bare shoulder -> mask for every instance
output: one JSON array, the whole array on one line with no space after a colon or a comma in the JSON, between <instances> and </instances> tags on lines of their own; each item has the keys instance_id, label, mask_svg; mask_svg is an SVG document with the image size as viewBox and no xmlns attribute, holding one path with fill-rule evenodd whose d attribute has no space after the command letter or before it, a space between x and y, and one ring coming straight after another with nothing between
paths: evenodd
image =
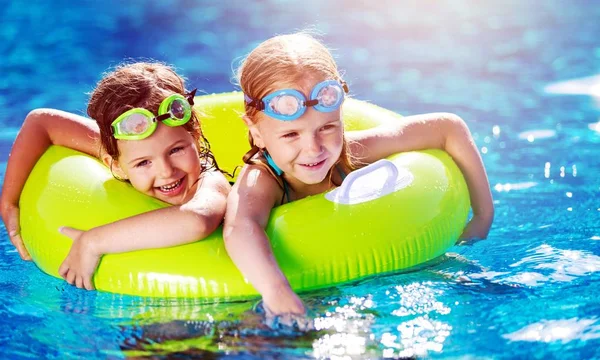
<instances>
[{"instance_id":1,"label":"bare shoulder","mask_svg":"<svg viewBox=\"0 0 600 360\"><path fill-rule=\"evenodd\" d=\"M246 164L242 169L238 178L233 187L234 191L247 195L256 196L265 196L272 197L268 194L272 194L274 198L282 195L282 191L278 182L274 176L265 166L258 164Z\"/></svg>"},{"instance_id":2,"label":"bare shoulder","mask_svg":"<svg viewBox=\"0 0 600 360\"><path fill-rule=\"evenodd\" d=\"M181 209L195 212L196 213L215 214L222 218L225 212L227 198L232 187L221 172L215 169L212 169L202 172L198 180L198 184L195 192L192 198L181 206Z\"/></svg>"},{"instance_id":3,"label":"bare shoulder","mask_svg":"<svg viewBox=\"0 0 600 360\"><path fill-rule=\"evenodd\" d=\"M209 188L222 193L227 194L231 191L231 186L224 174L220 171L216 169L209 169L202 172L200 176L200 186L207 188Z\"/></svg>"},{"instance_id":4,"label":"bare shoulder","mask_svg":"<svg viewBox=\"0 0 600 360\"><path fill-rule=\"evenodd\" d=\"M242 169L232 189L232 191L228 199L228 211L236 212L240 210L252 212L264 213L265 211L269 212L274 206L278 205L283 195L283 191L277 181L267 168L259 164L246 164Z\"/></svg>"}]
</instances>

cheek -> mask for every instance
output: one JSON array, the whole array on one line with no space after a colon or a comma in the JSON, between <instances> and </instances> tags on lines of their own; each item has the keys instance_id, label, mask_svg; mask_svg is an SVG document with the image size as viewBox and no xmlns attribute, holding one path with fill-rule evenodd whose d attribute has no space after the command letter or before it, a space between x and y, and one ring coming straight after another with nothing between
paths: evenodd
<instances>
[{"instance_id":1,"label":"cheek","mask_svg":"<svg viewBox=\"0 0 600 360\"><path fill-rule=\"evenodd\" d=\"M199 157L199 153L195 151L190 151L184 155L181 159L182 164L181 168L189 172L196 172L199 174L201 167L201 162Z\"/></svg>"},{"instance_id":2,"label":"cheek","mask_svg":"<svg viewBox=\"0 0 600 360\"><path fill-rule=\"evenodd\" d=\"M276 163L284 164L294 160L298 155L300 151L297 146L297 142L290 142L282 140L276 140L269 143L267 147L270 154Z\"/></svg>"},{"instance_id":3,"label":"cheek","mask_svg":"<svg viewBox=\"0 0 600 360\"><path fill-rule=\"evenodd\" d=\"M143 169L128 169L127 174L128 172L128 177L129 181L133 187L139 191L145 191L152 187L152 180L147 171Z\"/></svg>"},{"instance_id":4,"label":"cheek","mask_svg":"<svg viewBox=\"0 0 600 360\"><path fill-rule=\"evenodd\" d=\"M341 148L343 144L344 136L343 131L339 130L341 131L336 131L326 135L327 143L333 148Z\"/></svg>"},{"instance_id":5,"label":"cheek","mask_svg":"<svg viewBox=\"0 0 600 360\"><path fill-rule=\"evenodd\" d=\"M277 137L271 136L268 133L262 136L262 144L263 144L265 148L269 150L269 152L279 152L280 150L285 151L286 147L288 147L287 141L284 139Z\"/></svg>"},{"instance_id":6,"label":"cheek","mask_svg":"<svg viewBox=\"0 0 600 360\"><path fill-rule=\"evenodd\" d=\"M344 138L343 136L343 132L339 132L341 133L337 133L332 136L331 149L333 155L337 157L341 156L342 151L343 147Z\"/></svg>"}]
</instances>

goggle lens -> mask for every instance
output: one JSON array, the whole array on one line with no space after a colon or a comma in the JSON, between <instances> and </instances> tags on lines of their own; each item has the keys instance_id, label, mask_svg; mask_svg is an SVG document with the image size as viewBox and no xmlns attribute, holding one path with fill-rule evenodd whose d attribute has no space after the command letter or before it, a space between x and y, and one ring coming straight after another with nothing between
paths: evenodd
<instances>
[{"instance_id":1,"label":"goggle lens","mask_svg":"<svg viewBox=\"0 0 600 360\"><path fill-rule=\"evenodd\" d=\"M133 113L125 118L117 124L120 134L127 135L140 135L145 133L148 129L150 125L153 121L153 118L149 118L143 114L137 113Z\"/></svg>"},{"instance_id":2,"label":"goggle lens","mask_svg":"<svg viewBox=\"0 0 600 360\"><path fill-rule=\"evenodd\" d=\"M299 111L302 106L302 100L299 99L292 95L283 94L275 97L271 99L268 105L272 113L279 115L287 116L291 116L295 114Z\"/></svg>"},{"instance_id":3,"label":"goggle lens","mask_svg":"<svg viewBox=\"0 0 600 360\"><path fill-rule=\"evenodd\" d=\"M172 118L176 118L176 119L180 120L184 119L186 112L187 107L187 103L184 103L184 101L180 99L176 99L171 102L171 103L168 109L168 111Z\"/></svg>"},{"instance_id":4,"label":"goggle lens","mask_svg":"<svg viewBox=\"0 0 600 360\"><path fill-rule=\"evenodd\" d=\"M337 86L331 85L327 85L321 89L318 93L316 98L321 106L326 107L332 107L337 105L343 96L342 89L339 85Z\"/></svg>"}]
</instances>

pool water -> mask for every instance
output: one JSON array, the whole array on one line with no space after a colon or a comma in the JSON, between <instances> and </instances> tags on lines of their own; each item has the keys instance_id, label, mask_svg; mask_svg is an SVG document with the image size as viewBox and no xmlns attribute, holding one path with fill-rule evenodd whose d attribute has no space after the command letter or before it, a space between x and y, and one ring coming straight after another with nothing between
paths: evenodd
<instances>
[{"instance_id":1,"label":"pool water","mask_svg":"<svg viewBox=\"0 0 600 360\"><path fill-rule=\"evenodd\" d=\"M358 1L182 1L17 1L0 5L3 22L0 26L0 176L2 180L11 144L28 110L44 106L84 114L88 94L105 70L127 58L155 58L175 65L193 84L207 93L233 90L232 69L257 43L271 36L309 27L320 31L326 44L332 49L354 96L405 114L441 111L455 112L467 121L485 162L496 205L496 219L488 240L451 248L448 253L420 271L369 278L362 281L302 295L315 321L317 332L301 333L288 329L268 329L250 302L204 305L192 300L156 300L79 290L40 272L33 263L20 261L2 226L0 233L0 358L109 358L180 357L262 359L427 357L432 358L600 358L600 181L598 177L600 133L600 81L577 80L600 74L600 6L591 1L477 1L473 0L403 1L382 0L365 5Z\"/></svg>"}]
</instances>

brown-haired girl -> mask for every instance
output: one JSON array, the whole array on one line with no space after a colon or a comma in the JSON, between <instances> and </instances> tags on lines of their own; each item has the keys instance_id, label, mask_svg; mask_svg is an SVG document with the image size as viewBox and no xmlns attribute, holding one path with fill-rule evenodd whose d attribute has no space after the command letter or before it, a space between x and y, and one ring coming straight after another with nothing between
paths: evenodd
<instances>
[{"instance_id":1,"label":"brown-haired girl","mask_svg":"<svg viewBox=\"0 0 600 360\"><path fill-rule=\"evenodd\" d=\"M218 168L215 160L201 131L198 117L192 106L195 91L186 92L183 79L169 66L156 62L139 62L119 66L104 76L91 95L87 112L91 119L54 109L37 109L29 113L16 139L9 159L0 202L0 210L11 240L24 260L30 259L20 236L18 201L24 184L36 162L50 145L62 145L100 158L118 179L129 182L138 191L166 202L174 206L153 211L85 231L64 227L59 230L74 241L71 250L60 267L59 274L68 282L82 288L93 289L92 276L102 255L151 248L174 246L204 238L215 230L222 221L230 185Z\"/></svg>"}]
</instances>

